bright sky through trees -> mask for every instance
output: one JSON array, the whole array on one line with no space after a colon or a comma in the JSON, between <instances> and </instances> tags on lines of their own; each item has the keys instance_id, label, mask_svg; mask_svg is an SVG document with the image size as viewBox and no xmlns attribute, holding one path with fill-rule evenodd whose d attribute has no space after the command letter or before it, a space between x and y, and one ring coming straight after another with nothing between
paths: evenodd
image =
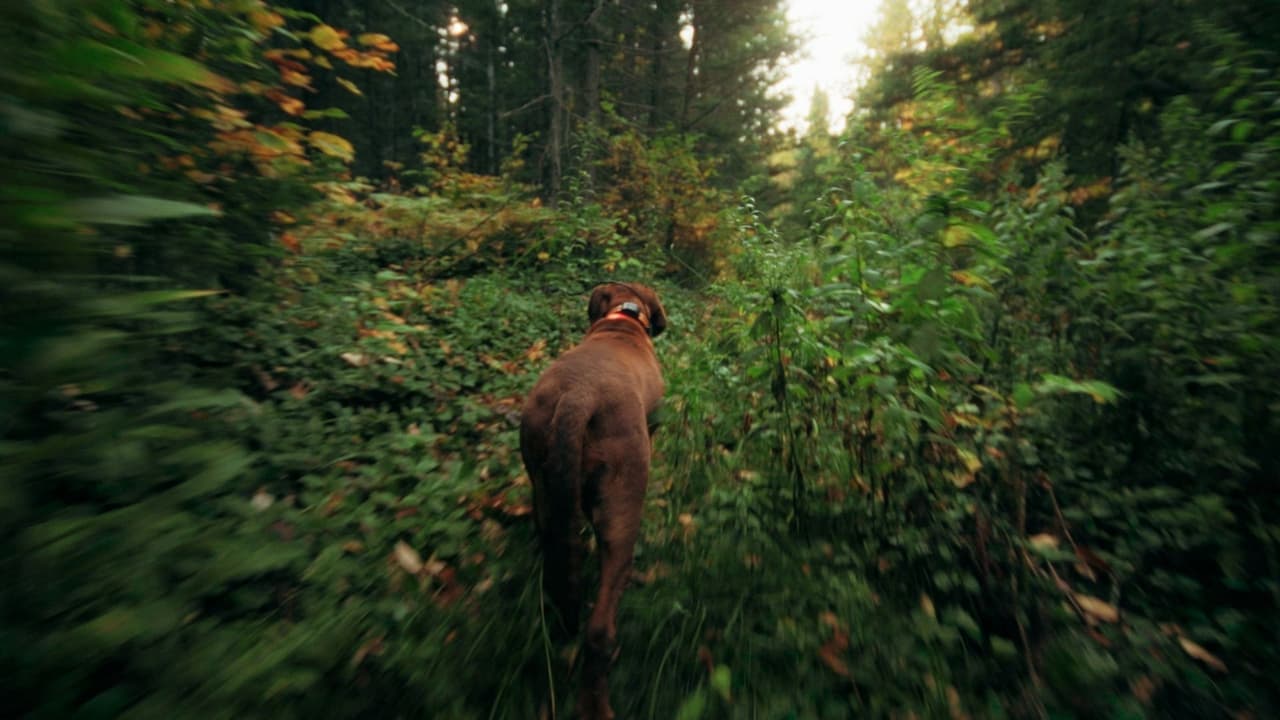
<instances>
[{"instance_id":1,"label":"bright sky through trees","mask_svg":"<svg viewBox=\"0 0 1280 720\"><path fill-rule=\"evenodd\" d=\"M779 88L793 96L793 103L784 110L784 125L792 127L803 128L814 87L820 87L828 93L830 100L830 127L835 131L843 126L844 117L852 107L851 95L855 76L852 60L865 51L863 40L877 16L880 0L789 0L788 16L802 44L801 55L791 66Z\"/></svg>"}]
</instances>

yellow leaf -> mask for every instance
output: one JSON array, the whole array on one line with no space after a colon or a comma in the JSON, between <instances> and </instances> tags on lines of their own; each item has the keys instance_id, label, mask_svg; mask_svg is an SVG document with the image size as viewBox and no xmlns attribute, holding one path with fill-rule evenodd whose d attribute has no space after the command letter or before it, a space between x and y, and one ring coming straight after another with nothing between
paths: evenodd
<instances>
[{"instance_id":1,"label":"yellow leaf","mask_svg":"<svg viewBox=\"0 0 1280 720\"><path fill-rule=\"evenodd\" d=\"M250 21L261 33L268 33L275 28L283 26L285 22L284 18L280 15L276 13L262 10L255 10L250 15Z\"/></svg>"},{"instance_id":2,"label":"yellow leaf","mask_svg":"<svg viewBox=\"0 0 1280 720\"><path fill-rule=\"evenodd\" d=\"M951 248L963 246L967 244L970 234L963 226L957 225L951 225L944 230L943 235L943 243L944 247Z\"/></svg>"},{"instance_id":3,"label":"yellow leaf","mask_svg":"<svg viewBox=\"0 0 1280 720\"><path fill-rule=\"evenodd\" d=\"M315 131L308 136L309 144L324 154L341 159L345 162L351 162L354 157L354 149L350 142L340 136L325 132Z\"/></svg>"},{"instance_id":4,"label":"yellow leaf","mask_svg":"<svg viewBox=\"0 0 1280 720\"><path fill-rule=\"evenodd\" d=\"M933 602L927 594L922 593L920 597L920 605L923 612L932 619L936 619L936 610Z\"/></svg>"},{"instance_id":5,"label":"yellow leaf","mask_svg":"<svg viewBox=\"0 0 1280 720\"><path fill-rule=\"evenodd\" d=\"M1094 597L1076 593L1073 597L1087 617L1095 621L1115 623L1119 621L1119 612L1116 607L1100 599Z\"/></svg>"},{"instance_id":6,"label":"yellow leaf","mask_svg":"<svg viewBox=\"0 0 1280 720\"><path fill-rule=\"evenodd\" d=\"M963 448L956 448L956 452L970 473L975 473L982 468L982 462L980 458L972 452Z\"/></svg>"},{"instance_id":7,"label":"yellow leaf","mask_svg":"<svg viewBox=\"0 0 1280 720\"><path fill-rule=\"evenodd\" d=\"M358 96L363 96L362 91L351 81L341 78L335 78L336 82L350 92Z\"/></svg>"},{"instance_id":8,"label":"yellow leaf","mask_svg":"<svg viewBox=\"0 0 1280 720\"><path fill-rule=\"evenodd\" d=\"M1056 536L1046 533L1042 533L1029 537L1028 542L1033 547L1042 550L1053 550L1059 548L1060 540Z\"/></svg>"},{"instance_id":9,"label":"yellow leaf","mask_svg":"<svg viewBox=\"0 0 1280 720\"><path fill-rule=\"evenodd\" d=\"M338 50L344 48L345 44L337 30L325 24L320 24L312 28L309 34L311 42L321 49L328 51Z\"/></svg>"},{"instance_id":10,"label":"yellow leaf","mask_svg":"<svg viewBox=\"0 0 1280 720\"><path fill-rule=\"evenodd\" d=\"M367 46L371 46L378 50L389 52L395 52L399 50L399 46L386 35L378 33L366 33L358 36L357 40L361 44Z\"/></svg>"},{"instance_id":11,"label":"yellow leaf","mask_svg":"<svg viewBox=\"0 0 1280 720\"><path fill-rule=\"evenodd\" d=\"M1179 636L1178 640L1179 644L1188 656L1201 661L1215 670L1224 673L1228 671L1225 663L1203 647L1184 636Z\"/></svg>"}]
</instances>

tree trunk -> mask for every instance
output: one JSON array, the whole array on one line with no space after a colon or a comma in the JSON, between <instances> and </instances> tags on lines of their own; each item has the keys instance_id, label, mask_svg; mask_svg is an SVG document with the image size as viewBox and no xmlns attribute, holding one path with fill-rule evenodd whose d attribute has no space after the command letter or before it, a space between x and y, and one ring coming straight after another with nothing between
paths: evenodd
<instances>
[{"instance_id":1,"label":"tree trunk","mask_svg":"<svg viewBox=\"0 0 1280 720\"><path fill-rule=\"evenodd\" d=\"M699 28L700 22L700 17L698 13L697 3L690 3L691 21L693 32L687 58L683 98L680 114L679 128L683 132L688 130L689 119L694 99L696 95L696 73L700 51L701 33Z\"/></svg>"},{"instance_id":2,"label":"tree trunk","mask_svg":"<svg viewBox=\"0 0 1280 720\"><path fill-rule=\"evenodd\" d=\"M544 7L545 45L547 55L548 119L548 135L545 153L547 162L544 170L546 199L553 207L558 200L563 174L563 152L566 108L563 69L563 43L560 12L560 0L547 0Z\"/></svg>"}]
</instances>

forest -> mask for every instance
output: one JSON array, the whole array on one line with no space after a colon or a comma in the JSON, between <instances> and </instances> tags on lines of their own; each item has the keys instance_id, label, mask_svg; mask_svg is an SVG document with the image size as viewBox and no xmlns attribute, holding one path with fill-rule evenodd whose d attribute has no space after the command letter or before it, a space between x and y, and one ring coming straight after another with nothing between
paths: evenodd
<instances>
[{"instance_id":1,"label":"forest","mask_svg":"<svg viewBox=\"0 0 1280 720\"><path fill-rule=\"evenodd\" d=\"M26 718L576 718L574 651L551 640L539 587L541 564L518 437L521 404L541 371L584 336L587 294L602 281L642 282L661 293L669 326L655 344L667 385L633 569L620 611L611 700L619 718L1214 718L1252 720L1280 716L1280 16L1265 0L881 0L863 52L849 61L853 111L831 124L832 96L816 92L805 124L786 124L779 81L807 43L780 0L3 0L0 12L0 668L6 716Z\"/></svg>"}]
</instances>

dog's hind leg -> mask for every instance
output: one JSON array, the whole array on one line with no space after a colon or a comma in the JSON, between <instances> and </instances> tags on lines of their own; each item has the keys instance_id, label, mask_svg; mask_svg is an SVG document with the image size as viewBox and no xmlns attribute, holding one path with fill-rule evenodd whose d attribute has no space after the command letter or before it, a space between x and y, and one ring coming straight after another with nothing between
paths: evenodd
<instances>
[{"instance_id":1,"label":"dog's hind leg","mask_svg":"<svg viewBox=\"0 0 1280 720\"><path fill-rule=\"evenodd\" d=\"M588 620L585 636L582 691L579 702L579 712L583 718L607 720L614 717L608 694L608 672L618 649L616 620L620 602L631 572L634 550L639 533L649 462L646 454L648 441L645 437L632 451L622 456L629 458L627 464L612 470L602 479L600 495L592 513L592 522L596 535L601 568L599 588L595 605Z\"/></svg>"},{"instance_id":2,"label":"dog's hind leg","mask_svg":"<svg viewBox=\"0 0 1280 720\"><path fill-rule=\"evenodd\" d=\"M557 527L547 528L540 531L543 560L543 589L550 603L556 610L563 627L554 634L560 641L577 636L582 605L581 566L585 550L580 533L581 527L580 516L570 518L557 519Z\"/></svg>"}]
</instances>

